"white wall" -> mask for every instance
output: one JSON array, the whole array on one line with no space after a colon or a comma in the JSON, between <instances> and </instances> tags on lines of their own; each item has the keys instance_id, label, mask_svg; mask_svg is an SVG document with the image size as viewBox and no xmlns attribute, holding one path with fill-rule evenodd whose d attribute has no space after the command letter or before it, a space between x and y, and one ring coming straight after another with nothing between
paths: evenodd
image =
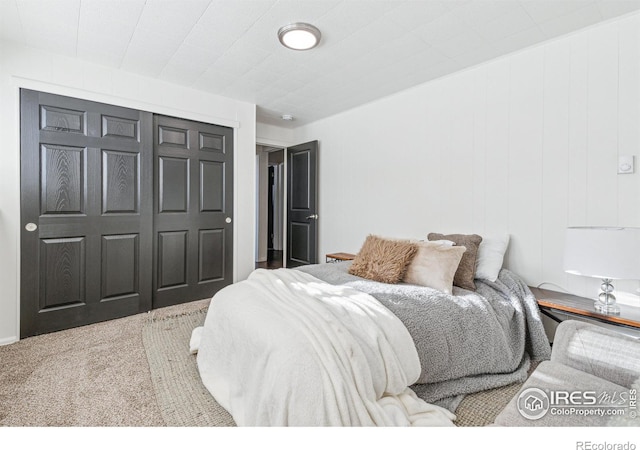
<instances>
[{"instance_id":1,"label":"white wall","mask_svg":"<svg viewBox=\"0 0 640 450\"><path fill-rule=\"evenodd\" d=\"M0 42L0 171L0 276L0 345L15 341L19 335L19 264L20 210L19 91L20 87L60 94L233 127L235 132L234 188L235 192L234 215L234 279L244 279L254 268L255 212L255 105L217 96L117 70L79 61L74 59Z\"/></svg>"},{"instance_id":2,"label":"white wall","mask_svg":"<svg viewBox=\"0 0 640 450\"><path fill-rule=\"evenodd\" d=\"M512 238L506 266L523 276L530 286L549 281L584 295L593 293L599 282L565 274L562 269L564 230L566 226L591 225L640 226L640 166L633 175L617 175L617 155L635 155L638 162L640 150L640 14L636 14L570 35L420 86L295 130L294 141L319 140L320 253L339 251L357 252L368 233L398 237L425 238L428 232L493 234L509 233ZM631 292L638 288L637 282L619 284Z\"/></svg>"},{"instance_id":3,"label":"white wall","mask_svg":"<svg viewBox=\"0 0 640 450\"><path fill-rule=\"evenodd\" d=\"M294 130L290 128L280 127L275 125L258 122L256 124L256 135L257 143L277 147L287 147L296 144L294 141Z\"/></svg>"}]
</instances>

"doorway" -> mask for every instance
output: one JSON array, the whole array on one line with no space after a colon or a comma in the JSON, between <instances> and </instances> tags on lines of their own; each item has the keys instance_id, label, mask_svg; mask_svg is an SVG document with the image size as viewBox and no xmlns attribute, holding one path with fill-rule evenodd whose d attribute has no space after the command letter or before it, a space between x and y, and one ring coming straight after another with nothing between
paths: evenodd
<instances>
[{"instance_id":1,"label":"doorway","mask_svg":"<svg viewBox=\"0 0 640 450\"><path fill-rule=\"evenodd\" d=\"M255 246L256 268L269 268L292 267L318 263L318 188L317 184L318 160L318 140L283 148L261 145L256 145L256 242Z\"/></svg>"},{"instance_id":2,"label":"doorway","mask_svg":"<svg viewBox=\"0 0 640 450\"><path fill-rule=\"evenodd\" d=\"M284 228L285 214L284 203L285 187L284 148L256 145L256 164L257 208L256 215L257 219L256 254L256 268L278 269L284 266Z\"/></svg>"}]
</instances>

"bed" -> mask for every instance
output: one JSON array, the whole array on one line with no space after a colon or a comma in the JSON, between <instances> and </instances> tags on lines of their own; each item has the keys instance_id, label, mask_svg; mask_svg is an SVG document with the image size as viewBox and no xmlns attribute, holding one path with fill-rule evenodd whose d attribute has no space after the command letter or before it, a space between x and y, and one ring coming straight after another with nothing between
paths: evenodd
<instances>
[{"instance_id":1,"label":"bed","mask_svg":"<svg viewBox=\"0 0 640 450\"><path fill-rule=\"evenodd\" d=\"M451 293L405 283L389 284L362 278L349 273L350 262L305 266L297 269L257 270L246 280L221 290L212 299L204 326L193 331L192 344L203 383L220 404L229 411L238 425L323 425L413 425L444 426L453 424L455 408L466 394L525 380L531 360L549 359L550 349L534 297L520 277L503 268L495 282L477 281L476 292L454 287Z\"/></svg>"}]
</instances>

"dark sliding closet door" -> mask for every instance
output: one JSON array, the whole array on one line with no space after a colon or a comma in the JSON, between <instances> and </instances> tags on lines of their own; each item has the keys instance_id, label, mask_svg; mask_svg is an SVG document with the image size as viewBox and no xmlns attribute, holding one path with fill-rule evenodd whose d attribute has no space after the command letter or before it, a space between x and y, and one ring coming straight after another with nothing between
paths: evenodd
<instances>
[{"instance_id":1,"label":"dark sliding closet door","mask_svg":"<svg viewBox=\"0 0 640 450\"><path fill-rule=\"evenodd\" d=\"M155 183L154 208L154 308L200 299L210 298L215 292L232 282L233 262L233 223L233 130L229 128L162 116L154 116Z\"/></svg>"},{"instance_id":2,"label":"dark sliding closet door","mask_svg":"<svg viewBox=\"0 0 640 450\"><path fill-rule=\"evenodd\" d=\"M111 319L150 310L152 300L152 177L153 173L152 130L152 114L93 102L25 90L21 90L21 336L25 337Z\"/></svg>"}]
</instances>

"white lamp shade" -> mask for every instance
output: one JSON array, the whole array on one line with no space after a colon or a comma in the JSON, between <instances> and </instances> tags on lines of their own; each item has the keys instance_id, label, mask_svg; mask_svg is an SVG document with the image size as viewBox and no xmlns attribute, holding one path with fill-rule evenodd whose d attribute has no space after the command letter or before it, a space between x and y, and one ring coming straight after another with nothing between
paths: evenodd
<instances>
[{"instance_id":1,"label":"white lamp shade","mask_svg":"<svg viewBox=\"0 0 640 450\"><path fill-rule=\"evenodd\" d=\"M604 279L640 279L640 228L602 227L571 227L566 229L565 244L564 268L567 273Z\"/></svg>"}]
</instances>

